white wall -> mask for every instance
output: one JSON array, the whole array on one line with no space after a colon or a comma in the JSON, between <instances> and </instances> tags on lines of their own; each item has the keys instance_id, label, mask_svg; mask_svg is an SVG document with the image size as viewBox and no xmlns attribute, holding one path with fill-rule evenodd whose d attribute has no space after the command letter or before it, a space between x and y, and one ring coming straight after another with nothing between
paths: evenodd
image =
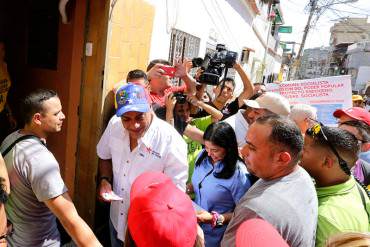
<instances>
[{"instance_id":1,"label":"white wall","mask_svg":"<svg viewBox=\"0 0 370 247\"><path fill-rule=\"evenodd\" d=\"M229 50L236 51L240 55L243 48L246 47L256 50L250 54L249 61L244 67L248 73L251 73L252 63L254 59L263 60L265 48L255 34L251 25L255 25L261 33L262 39L266 39L268 26L263 20L265 16L258 16L259 20L257 24L253 24L255 17L247 5L244 0L224 0L226 1L212 0L146 0L155 6L156 12L154 22L150 55L150 60L160 58L168 59L170 44L170 39L171 29L175 28L200 38L200 45L199 56L204 57L207 42L216 43L210 40L210 36L217 39L217 43L222 43L226 45ZM276 71L275 60L268 54L266 60L271 68L268 73ZM237 92L241 87L240 78L237 77Z\"/></svg>"}]
</instances>

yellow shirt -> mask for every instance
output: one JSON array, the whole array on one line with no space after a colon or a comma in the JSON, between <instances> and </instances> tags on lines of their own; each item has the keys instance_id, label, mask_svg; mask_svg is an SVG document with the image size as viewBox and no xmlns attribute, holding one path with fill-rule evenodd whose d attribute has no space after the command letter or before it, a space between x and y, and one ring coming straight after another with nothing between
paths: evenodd
<instances>
[{"instance_id":1,"label":"yellow shirt","mask_svg":"<svg viewBox=\"0 0 370 247\"><path fill-rule=\"evenodd\" d=\"M0 112L2 112L4 110L6 103L8 92L10 88L11 84L11 81L7 70L7 66L5 62L4 61L1 65L0 63Z\"/></svg>"}]
</instances>

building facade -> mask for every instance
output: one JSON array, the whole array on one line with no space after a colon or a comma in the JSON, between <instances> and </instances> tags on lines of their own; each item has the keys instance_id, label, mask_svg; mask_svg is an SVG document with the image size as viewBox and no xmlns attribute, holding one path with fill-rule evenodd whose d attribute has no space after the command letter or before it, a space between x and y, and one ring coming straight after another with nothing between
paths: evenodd
<instances>
[{"instance_id":1,"label":"building facade","mask_svg":"<svg viewBox=\"0 0 370 247\"><path fill-rule=\"evenodd\" d=\"M348 72L351 76L352 89L362 94L365 90L367 83L370 82L370 41L366 41L368 42L363 42L355 43L349 46L346 54L347 56L345 62L345 67Z\"/></svg>"},{"instance_id":2,"label":"building facade","mask_svg":"<svg viewBox=\"0 0 370 247\"><path fill-rule=\"evenodd\" d=\"M363 41L370 40L370 18L346 18L335 24L330 30L331 34L330 41L329 62L326 69L329 76L344 74L348 74L345 68L345 62L347 49L349 45L359 42Z\"/></svg>"},{"instance_id":3,"label":"building facade","mask_svg":"<svg viewBox=\"0 0 370 247\"><path fill-rule=\"evenodd\" d=\"M308 79L322 77L326 75L325 70L328 61L327 60L329 49L329 47L320 47L318 48L313 48L304 50L303 57L302 55L298 76L299 79Z\"/></svg>"},{"instance_id":4,"label":"building facade","mask_svg":"<svg viewBox=\"0 0 370 247\"><path fill-rule=\"evenodd\" d=\"M260 81L272 74L278 74L280 70L282 50L279 44L279 37L276 31L283 22L282 12L278 4L264 4L258 0L241 0L219 1L215 0L163 1L159 0L131 1L117 0L111 11L111 18L108 24L108 48L105 70L106 85L110 87L116 82L123 79L129 70L136 68L144 69L150 60L159 58L169 60L173 62L176 57L184 58L203 57L208 52L214 51L218 43L225 44L228 49L239 53L239 62L241 62L253 81ZM135 9L137 5L142 6L143 13L139 16L132 19L123 17L128 15ZM240 91L242 84L239 76L231 71L231 76L235 76L237 85L236 92ZM140 62L133 61L136 56L141 56Z\"/></svg>"}]
</instances>

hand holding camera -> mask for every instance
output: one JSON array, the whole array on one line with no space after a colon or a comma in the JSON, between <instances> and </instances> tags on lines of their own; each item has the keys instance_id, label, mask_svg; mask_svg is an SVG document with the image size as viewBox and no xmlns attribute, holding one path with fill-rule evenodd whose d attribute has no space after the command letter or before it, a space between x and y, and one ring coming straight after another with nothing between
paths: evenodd
<instances>
[{"instance_id":1,"label":"hand holding camera","mask_svg":"<svg viewBox=\"0 0 370 247\"><path fill-rule=\"evenodd\" d=\"M148 80L160 78L164 72L164 71L161 67L165 65L162 64L155 64L147 73Z\"/></svg>"},{"instance_id":2,"label":"hand holding camera","mask_svg":"<svg viewBox=\"0 0 370 247\"><path fill-rule=\"evenodd\" d=\"M170 78L174 77L176 70L174 67L168 65L160 64L156 64L147 72L148 80L155 79L157 79L165 75L169 76Z\"/></svg>"},{"instance_id":3,"label":"hand holding camera","mask_svg":"<svg viewBox=\"0 0 370 247\"><path fill-rule=\"evenodd\" d=\"M171 111L172 112L174 108L177 101L176 102L176 98L173 93L169 93L166 97L165 99L165 103L166 109L167 111Z\"/></svg>"},{"instance_id":4,"label":"hand holding camera","mask_svg":"<svg viewBox=\"0 0 370 247\"><path fill-rule=\"evenodd\" d=\"M199 106L199 101L196 96L190 95L187 96L187 101L189 101L192 105L197 106Z\"/></svg>"},{"instance_id":5,"label":"hand holding camera","mask_svg":"<svg viewBox=\"0 0 370 247\"><path fill-rule=\"evenodd\" d=\"M173 98L174 97L176 98L176 102L180 104L184 104L186 101L186 95L184 93L180 92L177 92L173 94Z\"/></svg>"},{"instance_id":6,"label":"hand holding camera","mask_svg":"<svg viewBox=\"0 0 370 247\"><path fill-rule=\"evenodd\" d=\"M162 65L161 64L160 69L164 70L163 71L162 75L166 75L170 77L171 78L173 78L175 76L176 68L175 68L171 66L166 65Z\"/></svg>"}]
</instances>

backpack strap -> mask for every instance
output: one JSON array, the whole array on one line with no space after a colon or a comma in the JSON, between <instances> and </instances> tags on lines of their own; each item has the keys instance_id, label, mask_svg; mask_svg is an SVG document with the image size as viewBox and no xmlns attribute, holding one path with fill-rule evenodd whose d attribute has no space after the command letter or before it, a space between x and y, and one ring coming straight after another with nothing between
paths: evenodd
<instances>
[{"instance_id":1,"label":"backpack strap","mask_svg":"<svg viewBox=\"0 0 370 247\"><path fill-rule=\"evenodd\" d=\"M8 152L12 150L12 149L17 143L27 139L34 139L41 143L41 144L45 146L45 145L37 136L33 135L25 135L23 136L22 136L17 139L2 152L1 153L4 158L8 153Z\"/></svg>"}]
</instances>

